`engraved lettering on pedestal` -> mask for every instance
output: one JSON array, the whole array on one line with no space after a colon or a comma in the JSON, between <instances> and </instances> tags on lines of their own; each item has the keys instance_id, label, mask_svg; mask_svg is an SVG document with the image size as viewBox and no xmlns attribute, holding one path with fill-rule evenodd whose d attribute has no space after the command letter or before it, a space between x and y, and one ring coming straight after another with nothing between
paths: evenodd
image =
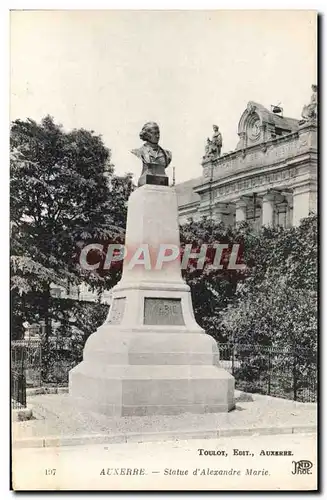
<instances>
[{"instance_id":1,"label":"engraved lettering on pedestal","mask_svg":"<svg viewBox=\"0 0 327 500\"><path fill-rule=\"evenodd\" d=\"M108 321L109 324L112 324L117 325L121 323L124 313L126 300L126 297L121 297L119 298L115 298L111 306Z\"/></svg>"},{"instance_id":2,"label":"engraved lettering on pedestal","mask_svg":"<svg viewBox=\"0 0 327 500\"><path fill-rule=\"evenodd\" d=\"M182 313L181 299L152 298L151 298L145 298L144 309L144 325L185 325Z\"/></svg>"}]
</instances>

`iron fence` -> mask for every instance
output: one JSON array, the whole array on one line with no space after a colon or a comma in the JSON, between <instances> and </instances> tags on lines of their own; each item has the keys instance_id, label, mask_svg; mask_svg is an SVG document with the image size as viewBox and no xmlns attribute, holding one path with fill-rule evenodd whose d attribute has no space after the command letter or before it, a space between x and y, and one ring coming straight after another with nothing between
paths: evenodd
<instances>
[{"instance_id":1,"label":"iron fence","mask_svg":"<svg viewBox=\"0 0 327 500\"><path fill-rule=\"evenodd\" d=\"M11 367L13 372L24 374L27 388L47 386L59 386L68 384L68 373L79 361L74 358L74 354L71 349L67 349L66 345L59 345L51 338L45 346L41 340L16 340L11 342Z\"/></svg>"},{"instance_id":2,"label":"iron fence","mask_svg":"<svg viewBox=\"0 0 327 500\"><path fill-rule=\"evenodd\" d=\"M317 352L312 349L296 348L292 349L254 344L226 343L219 343L220 365L234 375L236 388L247 392L258 393L304 402L317 402Z\"/></svg>"},{"instance_id":3,"label":"iron fence","mask_svg":"<svg viewBox=\"0 0 327 500\"><path fill-rule=\"evenodd\" d=\"M21 371L11 370L11 396L12 408L15 409L26 408L26 379L24 373Z\"/></svg>"},{"instance_id":4,"label":"iron fence","mask_svg":"<svg viewBox=\"0 0 327 500\"><path fill-rule=\"evenodd\" d=\"M283 349L272 346L265 346L256 344L219 343L220 365L235 376L235 388L247 392L258 393L305 402L317 402L317 354L315 350L297 348L293 349ZM26 404L22 392L28 387L40 387L50 385L67 385L69 372L80 360L75 359L71 349L55 348L50 351L50 355L43 349L40 341L12 341L11 345L12 371L12 393L19 404ZM43 371L46 364L47 370Z\"/></svg>"},{"instance_id":5,"label":"iron fence","mask_svg":"<svg viewBox=\"0 0 327 500\"><path fill-rule=\"evenodd\" d=\"M17 340L11 342L11 366L13 371L24 373L26 380L26 387L40 387L42 382L41 372L42 358L42 353L41 342L38 340Z\"/></svg>"}]
</instances>

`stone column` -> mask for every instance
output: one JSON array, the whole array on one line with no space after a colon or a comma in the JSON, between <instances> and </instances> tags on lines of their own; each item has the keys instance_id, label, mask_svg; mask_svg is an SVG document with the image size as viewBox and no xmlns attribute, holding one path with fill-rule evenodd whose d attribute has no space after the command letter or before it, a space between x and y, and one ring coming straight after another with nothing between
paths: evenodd
<instances>
[{"instance_id":1,"label":"stone column","mask_svg":"<svg viewBox=\"0 0 327 500\"><path fill-rule=\"evenodd\" d=\"M315 182L309 182L302 183L294 187L293 192L293 225L295 226L299 225L302 218L308 217L310 213L316 213L317 209L317 187Z\"/></svg>"},{"instance_id":2,"label":"stone column","mask_svg":"<svg viewBox=\"0 0 327 500\"><path fill-rule=\"evenodd\" d=\"M293 199L292 202L288 204L287 219L287 226L288 228L292 226L293 224Z\"/></svg>"},{"instance_id":3,"label":"stone column","mask_svg":"<svg viewBox=\"0 0 327 500\"><path fill-rule=\"evenodd\" d=\"M271 192L268 192L263 195L262 202L262 225L265 226L273 226L274 224L274 207L275 193Z\"/></svg>"},{"instance_id":4,"label":"stone column","mask_svg":"<svg viewBox=\"0 0 327 500\"><path fill-rule=\"evenodd\" d=\"M236 205L236 223L240 223L241 222L246 221L246 210L247 204L245 200L241 198L242 199L237 200Z\"/></svg>"},{"instance_id":5,"label":"stone column","mask_svg":"<svg viewBox=\"0 0 327 500\"><path fill-rule=\"evenodd\" d=\"M225 204L221 203L216 203L213 207L212 213L213 217L214 220L218 222L224 222L225 220L224 213L225 215L226 208Z\"/></svg>"},{"instance_id":6,"label":"stone column","mask_svg":"<svg viewBox=\"0 0 327 500\"><path fill-rule=\"evenodd\" d=\"M284 197L285 195L286 211L286 215L285 220L286 218L286 226L284 227L288 228L292 226L293 225L292 220L293 222L293 193L291 193L287 191L288 192L283 192Z\"/></svg>"}]
</instances>

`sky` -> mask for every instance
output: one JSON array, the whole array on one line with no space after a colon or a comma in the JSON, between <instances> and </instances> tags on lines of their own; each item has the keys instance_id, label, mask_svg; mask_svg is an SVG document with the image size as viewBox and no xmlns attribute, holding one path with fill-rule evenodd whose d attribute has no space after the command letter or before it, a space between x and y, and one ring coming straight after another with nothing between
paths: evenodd
<instances>
[{"instance_id":1,"label":"sky","mask_svg":"<svg viewBox=\"0 0 327 500\"><path fill-rule=\"evenodd\" d=\"M11 84L10 119L30 117L38 122L48 113L67 130L74 128L86 128L102 135L105 145L110 148L117 174L132 172L137 179L141 170L140 161L129 151L140 146L139 132L146 121L157 121L161 128L161 146L172 151L173 159L167 173L171 176L174 165L177 183L202 175L201 161L207 137L212 137L212 124L218 124L223 137L222 153L234 150L238 141L237 130L238 122L249 100L258 102L269 108L271 104L282 103L285 116L300 118L303 105L310 101L312 84L317 82L316 55L316 14L312 11L111 11L58 10L54 11L12 11L11 16L11 37L10 44Z\"/></svg>"}]
</instances>

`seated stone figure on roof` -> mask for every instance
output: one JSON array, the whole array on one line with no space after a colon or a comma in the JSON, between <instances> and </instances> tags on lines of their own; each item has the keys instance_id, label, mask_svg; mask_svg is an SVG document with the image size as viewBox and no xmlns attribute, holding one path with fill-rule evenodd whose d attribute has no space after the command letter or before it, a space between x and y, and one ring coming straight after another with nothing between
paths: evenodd
<instances>
[{"instance_id":1,"label":"seated stone figure on roof","mask_svg":"<svg viewBox=\"0 0 327 500\"><path fill-rule=\"evenodd\" d=\"M219 130L219 128L217 125L213 125L213 129L214 133L211 140L208 137L205 149L205 154L204 158L215 157L220 157L221 153L222 143L222 135Z\"/></svg>"},{"instance_id":2,"label":"seated stone figure on roof","mask_svg":"<svg viewBox=\"0 0 327 500\"><path fill-rule=\"evenodd\" d=\"M317 85L312 85L312 91L313 91L310 104L304 106L302 112L302 118L306 121L313 121L317 119L318 112L317 91Z\"/></svg>"}]
</instances>

